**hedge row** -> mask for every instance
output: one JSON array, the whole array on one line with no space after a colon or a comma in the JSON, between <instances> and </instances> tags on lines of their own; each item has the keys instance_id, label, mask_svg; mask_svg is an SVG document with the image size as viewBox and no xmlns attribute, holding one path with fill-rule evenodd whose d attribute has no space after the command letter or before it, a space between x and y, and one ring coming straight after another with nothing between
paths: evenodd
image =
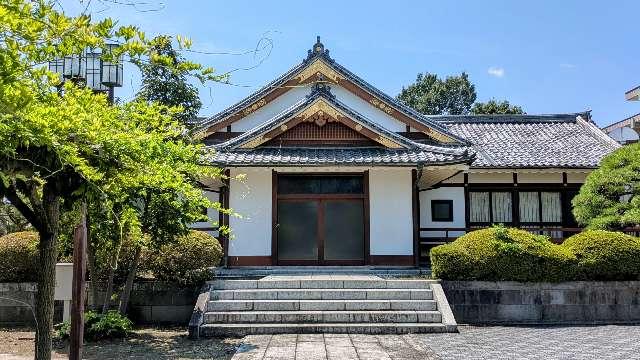
<instances>
[{"instance_id":1,"label":"hedge row","mask_svg":"<svg viewBox=\"0 0 640 360\"><path fill-rule=\"evenodd\" d=\"M547 237L533 234L523 230L499 226L467 233L451 243L433 248L430 253L433 277L450 280L518 281L523 282L554 282L578 280L638 280L640 276L640 239L622 233L594 230L585 231L569 238L561 245L553 244Z\"/></svg>"},{"instance_id":2,"label":"hedge row","mask_svg":"<svg viewBox=\"0 0 640 360\"><path fill-rule=\"evenodd\" d=\"M194 285L206 280L209 275L208 268L219 264L223 254L221 246L217 239L206 233L198 231L191 231L188 235L181 237L174 243L166 245L159 249L144 252L141 269L152 273L155 278L159 280L184 285ZM36 232L26 231L0 236L0 282L36 282L38 263L38 244L39 238ZM128 254L121 254L122 258Z\"/></svg>"}]
</instances>

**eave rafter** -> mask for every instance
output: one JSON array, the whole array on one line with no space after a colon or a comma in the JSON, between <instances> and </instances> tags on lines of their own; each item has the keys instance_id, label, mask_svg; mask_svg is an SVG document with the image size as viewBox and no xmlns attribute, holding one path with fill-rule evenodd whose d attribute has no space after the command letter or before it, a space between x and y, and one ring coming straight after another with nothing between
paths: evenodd
<instances>
[{"instance_id":1,"label":"eave rafter","mask_svg":"<svg viewBox=\"0 0 640 360\"><path fill-rule=\"evenodd\" d=\"M310 105L292 116L288 121L273 129L244 143L239 147L245 149L252 149L278 136L297 125L303 122L313 122L319 126L323 126L329 122L339 122L368 138L379 143L384 146L391 149L399 149L405 146L388 137L380 134L366 127L329 103L325 100L321 98L315 101Z\"/></svg>"}]
</instances>

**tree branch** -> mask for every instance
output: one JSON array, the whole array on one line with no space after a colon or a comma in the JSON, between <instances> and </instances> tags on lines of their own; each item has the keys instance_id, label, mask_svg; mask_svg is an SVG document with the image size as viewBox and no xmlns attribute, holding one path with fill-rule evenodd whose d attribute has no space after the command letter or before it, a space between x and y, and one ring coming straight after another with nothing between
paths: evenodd
<instances>
[{"instance_id":1,"label":"tree branch","mask_svg":"<svg viewBox=\"0 0 640 360\"><path fill-rule=\"evenodd\" d=\"M33 210L19 197L18 192L14 185L6 186L3 181L0 181L0 194L8 199L11 203L31 224L35 228L39 231L43 230L42 223Z\"/></svg>"}]
</instances>

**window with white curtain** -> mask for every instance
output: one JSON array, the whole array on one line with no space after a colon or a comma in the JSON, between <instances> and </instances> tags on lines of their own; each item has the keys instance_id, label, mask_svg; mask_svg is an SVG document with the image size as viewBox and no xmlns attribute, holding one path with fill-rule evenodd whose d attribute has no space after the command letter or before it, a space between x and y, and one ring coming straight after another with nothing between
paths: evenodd
<instances>
[{"instance_id":1,"label":"window with white curtain","mask_svg":"<svg viewBox=\"0 0 640 360\"><path fill-rule=\"evenodd\" d=\"M542 219L542 222L562 222L562 211L561 196L559 192L541 192Z\"/></svg>"},{"instance_id":2,"label":"window with white curtain","mask_svg":"<svg viewBox=\"0 0 640 360\"><path fill-rule=\"evenodd\" d=\"M538 192L519 192L519 208L520 222L540 222L539 201Z\"/></svg>"},{"instance_id":3,"label":"window with white curtain","mask_svg":"<svg viewBox=\"0 0 640 360\"><path fill-rule=\"evenodd\" d=\"M512 222L512 201L510 192L491 192L492 200L492 223L507 223Z\"/></svg>"},{"instance_id":4,"label":"window with white curtain","mask_svg":"<svg viewBox=\"0 0 640 360\"><path fill-rule=\"evenodd\" d=\"M541 222L546 223L562 223L562 209L561 194L558 192L545 192L531 191L529 192L519 192L519 208L520 222L527 223L537 223Z\"/></svg>"},{"instance_id":5,"label":"window with white curtain","mask_svg":"<svg viewBox=\"0 0 640 360\"><path fill-rule=\"evenodd\" d=\"M469 193L470 207L470 217L469 221L472 223L508 223L512 222L512 198L510 192L495 192L491 191L482 192L474 191Z\"/></svg>"},{"instance_id":6,"label":"window with white curtain","mask_svg":"<svg viewBox=\"0 0 640 360\"><path fill-rule=\"evenodd\" d=\"M490 222L489 201L489 192L470 192L469 195L470 205L469 209L470 213L469 220L471 222L479 222L486 223Z\"/></svg>"}]
</instances>

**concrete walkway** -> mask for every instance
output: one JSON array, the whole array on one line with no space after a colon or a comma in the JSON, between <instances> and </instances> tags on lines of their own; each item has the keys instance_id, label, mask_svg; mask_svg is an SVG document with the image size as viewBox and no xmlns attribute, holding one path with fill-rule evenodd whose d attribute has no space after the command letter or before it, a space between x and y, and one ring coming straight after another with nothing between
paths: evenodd
<instances>
[{"instance_id":1,"label":"concrete walkway","mask_svg":"<svg viewBox=\"0 0 640 360\"><path fill-rule=\"evenodd\" d=\"M422 360L445 359L572 359L640 359L640 326L608 326L520 327L505 327L501 326L485 327L461 326L459 334L362 335L350 334L315 334L255 335L246 337L232 360L273 360L277 359L304 360L324 359L328 360L375 359L418 359Z\"/></svg>"},{"instance_id":2,"label":"concrete walkway","mask_svg":"<svg viewBox=\"0 0 640 360\"><path fill-rule=\"evenodd\" d=\"M281 335L254 335L245 337L241 346L231 360L274 360L278 359L331 360L371 360L410 359L421 360L440 359L427 347L422 345L420 341L409 335L370 335L348 334L285 334Z\"/></svg>"}]
</instances>

